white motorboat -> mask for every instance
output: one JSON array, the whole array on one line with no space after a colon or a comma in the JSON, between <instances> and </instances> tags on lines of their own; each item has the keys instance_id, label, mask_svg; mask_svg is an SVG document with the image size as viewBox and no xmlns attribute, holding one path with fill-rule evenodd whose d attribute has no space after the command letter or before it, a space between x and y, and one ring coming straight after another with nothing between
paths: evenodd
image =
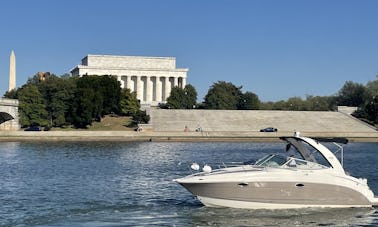
<instances>
[{"instance_id":1,"label":"white motorboat","mask_svg":"<svg viewBox=\"0 0 378 227\"><path fill-rule=\"evenodd\" d=\"M253 164L245 164L229 166L226 164L222 167L213 170L211 166L205 165L200 172L199 164L192 164L192 169L199 171L188 176L174 180L198 198L200 202L207 206L214 207L225 207L255 209L283 209L317 207L341 208L354 207L370 207L378 205L378 200L368 186L366 179L356 178L347 174L343 167L343 148L341 144L346 144L349 140L341 138L326 139L301 137L298 133L291 137L279 137L286 142L286 155L272 154L262 158ZM322 142L333 143L337 149L333 152Z\"/></svg>"}]
</instances>

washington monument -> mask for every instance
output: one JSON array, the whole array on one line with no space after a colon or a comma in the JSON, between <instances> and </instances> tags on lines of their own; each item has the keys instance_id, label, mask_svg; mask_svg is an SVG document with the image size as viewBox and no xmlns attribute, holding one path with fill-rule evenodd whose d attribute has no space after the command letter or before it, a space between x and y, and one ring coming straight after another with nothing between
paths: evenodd
<instances>
[{"instance_id":1,"label":"washington monument","mask_svg":"<svg viewBox=\"0 0 378 227\"><path fill-rule=\"evenodd\" d=\"M16 60L15 55L13 49L10 56L10 62L9 79L9 87L8 91L10 91L16 88Z\"/></svg>"}]
</instances>

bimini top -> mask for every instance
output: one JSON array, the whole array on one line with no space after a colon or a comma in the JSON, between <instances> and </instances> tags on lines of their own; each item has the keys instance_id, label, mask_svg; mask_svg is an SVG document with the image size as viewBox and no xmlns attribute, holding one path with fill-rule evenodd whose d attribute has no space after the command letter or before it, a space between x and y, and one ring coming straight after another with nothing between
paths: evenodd
<instances>
[{"instance_id":1,"label":"bimini top","mask_svg":"<svg viewBox=\"0 0 378 227\"><path fill-rule=\"evenodd\" d=\"M280 137L280 139L285 141L288 143L286 149L287 151L293 146L300 154L304 160L317 163L319 162L315 156L321 155L326 162L328 162L329 166L333 168L336 172L345 173L342 165L333 152L332 152L326 147L319 142L332 142L338 144L338 143L345 144L349 141L345 138L314 138L314 139L306 137L294 136L290 137Z\"/></svg>"}]
</instances>

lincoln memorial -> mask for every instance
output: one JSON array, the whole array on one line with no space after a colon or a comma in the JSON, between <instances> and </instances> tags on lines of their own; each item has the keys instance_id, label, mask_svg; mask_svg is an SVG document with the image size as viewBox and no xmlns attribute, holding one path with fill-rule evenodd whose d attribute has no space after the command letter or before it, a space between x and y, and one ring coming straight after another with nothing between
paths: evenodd
<instances>
[{"instance_id":1,"label":"lincoln memorial","mask_svg":"<svg viewBox=\"0 0 378 227\"><path fill-rule=\"evenodd\" d=\"M186 81L188 69L186 68L176 68L176 58L172 57L153 57L131 56L96 55L95 55L88 55L82 59L81 65L78 65L70 71L73 76L93 75L111 75L117 77L118 81L120 81L122 88L128 88L132 91L136 92L141 104L155 106L160 103L164 103L169 96L172 88L176 86L183 88L186 86Z\"/></svg>"}]
</instances>

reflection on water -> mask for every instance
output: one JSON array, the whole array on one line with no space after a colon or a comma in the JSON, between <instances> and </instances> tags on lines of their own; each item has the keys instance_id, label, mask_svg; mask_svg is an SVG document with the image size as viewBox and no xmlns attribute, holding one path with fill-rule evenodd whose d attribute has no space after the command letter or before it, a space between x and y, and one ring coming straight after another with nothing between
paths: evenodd
<instances>
[{"instance_id":1,"label":"reflection on water","mask_svg":"<svg viewBox=\"0 0 378 227\"><path fill-rule=\"evenodd\" d=\"M68 142L64 143L53 142L49 143L0 143L0 200L3 204L0 208L0 226L123 226L127 225L138 226L154 225L161 226L330 226L378 225L378 215L374 209L310 209L273 211L269 210L259 210L221 209L203 207L191 194L172 180L190 173L189 164L193 161L203 164L212 162L233 161L239 162L252 159L257 159L269 153L277 153L283 151L283 144L275 143L135 143L94 142L86 143ZM378 143L368 144L360 143L358 144L348 144L345 149L345 168L353 175L360 177L367 177L372 190L377 194L378 190L376 164L378 160Z\"/></svg>"},{"instance_id":2,"label":"reflection on water","mask_svg":"<svg viewBox=\"0 0 378 227\"><path fill-rule=\"evenodd\" d=\"M252 210L229 209L214 209L203 207L199 212L195 212L192 216L192 221L198 225L209 226L278 226L341 226L368 225L372 224L374 220L375 210L373 209L312 209L290 210L279 210L275 211L265 210L258 210L250 211Z\"/></svg>"}]
</instances>

